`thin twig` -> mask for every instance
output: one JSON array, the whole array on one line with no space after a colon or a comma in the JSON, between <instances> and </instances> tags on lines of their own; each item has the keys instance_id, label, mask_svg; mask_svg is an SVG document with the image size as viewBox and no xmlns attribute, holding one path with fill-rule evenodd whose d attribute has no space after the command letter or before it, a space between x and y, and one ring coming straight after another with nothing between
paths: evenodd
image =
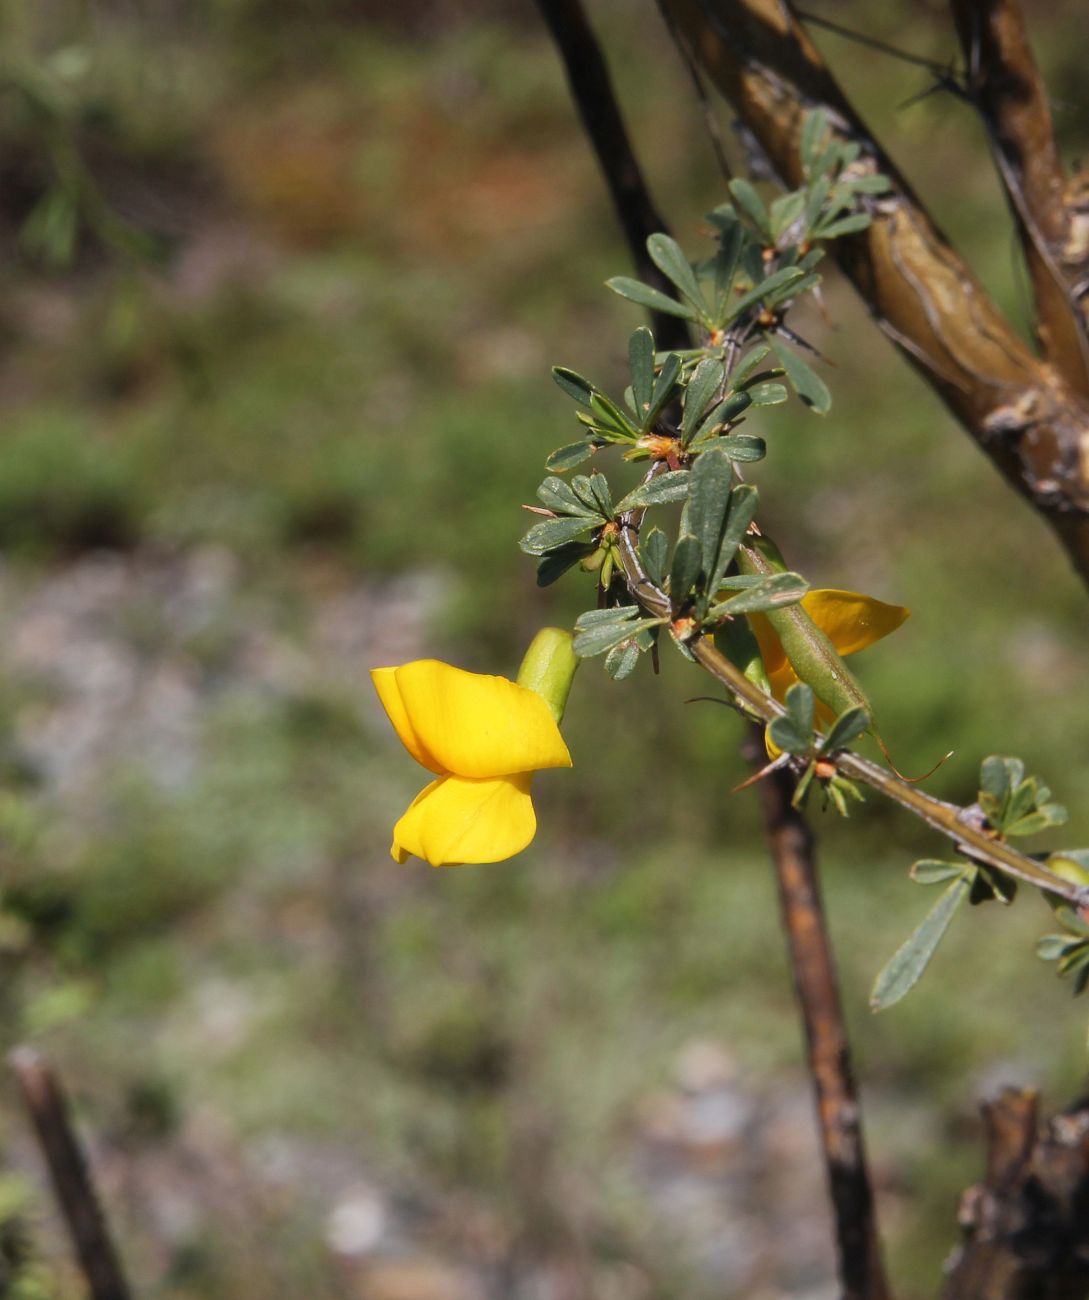
<instances>
[{"instance_id":1,"label":"thin twig","mask_svg":"<svg viewBox=\"0 0 1089 1300\"><path fill-rule=\"evenodd\" d=\"M889 1292L879 1245L872 1188L863 1139L860 1102L856 1088L828 930L822 903L813 836L802 814L791 805L797 782L790 771L779 767L758 784L771 859L775 869L796 994L806 1034L808 1065L816 1096L819 1129L833 1211L839 1271L844 1300L888 1300ZM752 764L757 770L763 765L764 749L762 729L753 726L747 746Z\"/></svg>"},{"instance_id":2,"label":"thin twig","mask_svg":"<svg viewBox=\"0 0 1089 1300\"><path fill-rule=\"evenodd\" d=\"M994 838L969 809L934 797L852 750L842 750L826 757L840 773L873 788L953 841L958 851L974 861L1006 873L1081 907L1089 907L1089 886L1076 886L1056 875L1038 861ZM784 706L750 680L703 635L685 638L684 646L694 659L728 690L731 702L750 718L766 723L785 714ZM621 564L630 593L652 617L672 618L669 597L648 578L639 555L637 524L622 523L618 539Z\"/></svg>"},{"instance_id":3,"label":"thin twig","mask_svg":"<svg viewBox=\"0 0 1089 1300\"><path fill-rule=\"evenodd\" d=\"M71 1122L63 1089L54 1072L39 1053L30 1047L22 1046L10 1053L9 1063L16 1077L23 1101L29 1114L41 1149L92 1300L131 1300L131 1293L124 1278L84 1156Z\"/></svg>"},{"instance_id":4,"label":"thin twig","mask_svg":"<svg viewBox=\"0 0 1089 1300\"><path fill-rule=\"evenodd\" d=\"M673 293L673 288L650 259L646 247L647 236L668 229L656 209L638 163L619 108L604 57L579 0L535 0L565 65L571 92L609 190L640 278L666 293ZM684 350L692 345L683 319L651 311L652 325L660 348Z\"/></svg>"}]
</instances>

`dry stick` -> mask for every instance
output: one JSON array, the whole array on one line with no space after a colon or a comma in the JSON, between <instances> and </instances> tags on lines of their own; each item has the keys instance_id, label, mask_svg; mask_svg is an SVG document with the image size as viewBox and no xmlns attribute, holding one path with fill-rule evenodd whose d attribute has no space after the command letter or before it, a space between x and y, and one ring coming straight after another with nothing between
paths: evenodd
<instances>
[{"instance_id":1,"label":"dry stick","mask_svg":"<svg viewBox=\"0 0 1089 1300\"><path fill-rule=\"evenodd\" d=\"M825 106L836 131L862 147L856 169L878 171L892 177L893 189L874 203L875 220L867 231L834 241L829 250L852 280L884 331L896 342L1003 475L1052 524L1084 580L1089 583L1089 402L1053 367L1029 350L940 230L842 92L785 0L659 0L712 83L724 94L788 185L802 182L799 136L807 109Z\"/></svg>"},{"instance_id":2,"label":"dry stick","mask_svg":"<svg viewBox=\"0 0 1089 1300\"><path fill-rule=\"evenodd\" d=\"M70 1119L64 1091L54 1072L36 1050L24 1046L15 1049L9 1056L9 1063L16 1077L24 1103L30 1116L92 1300L131 1300L131 1293L123 1276L91 1178L88 1168Z\"/></svg>"},{"instance_id":3,"label":"dry stick","mask_svg":"<svg viewBox=\"0 0 1089 1300\"><path fill-rule=\"evenodd\" d=\"M645 245L648 235L667 229L654 205L634 152L618 105L604 57L579 0L535 0L564 62L573 98L605 179L640 278L669 295L675 290L650 259ZM692 345L683 319L652 310L651 317L658 347L682 351Z\"/></svg>"},{"instance_id":4,"label":"dry stick","mask_svg":"<svg viewBox=\"0 0 1089 1300\"><path fill-rule=\"evenodd\" d=\"M1013 210L1033 287L1037 332L1045 354L1081 394L1089 396L1089 336L1075 297L1078 280L1085 276L1084 256L1068 261L1075 224L1065 205L1066 180L1056 144L1046 89L1035 62L1018 0L950 0L968 71L970 94L986 124L999 172Z\"/></svg>"},{"instance_id":5,"label":"dry stick","mask_svg":"<svg viewBox=\"0 0 1089 1300\"><path fill-rule=\"evenodd\" d=\"M813 836L801 813L791 805L797 783L792 773L779 768L759 783L759 791L769 846L776 873L784 928L787 936L796 993L805 1029L809 1068L816 1096L820 1135L834 1213L837 1250L844 1300L886 1300L890 1294L879 1246L873 1195L863 1139L860 1102L855 1084L831 946L822 904ZM747 748L754 768L759 770L764 760L763 730L754 726Z\"/></svg>"}]
</instances>

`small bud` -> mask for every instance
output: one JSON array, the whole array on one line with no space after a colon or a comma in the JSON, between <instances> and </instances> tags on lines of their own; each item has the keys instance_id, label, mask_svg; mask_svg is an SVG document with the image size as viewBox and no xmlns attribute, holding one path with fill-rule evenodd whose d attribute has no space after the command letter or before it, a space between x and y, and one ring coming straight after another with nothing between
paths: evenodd
<instances>
[{"instance_id":1,"label":"small bud","mask_svg":"<svg viewBox=\"0 0 1089 1300\"><path fill-rule=\"evenodd\" d=\"M575 672L579 662L573 651L571 634L565 630L547 627L537 633L526 652L516 679L518 684L536 692L544 699L557 723L561 722Z\"/></svg>"}]
</instances>

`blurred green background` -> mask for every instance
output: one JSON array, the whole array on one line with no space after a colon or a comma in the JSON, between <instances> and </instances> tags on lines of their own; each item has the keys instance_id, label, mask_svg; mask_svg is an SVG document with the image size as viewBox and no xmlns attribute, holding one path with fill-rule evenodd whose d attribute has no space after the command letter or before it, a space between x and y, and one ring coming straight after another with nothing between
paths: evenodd
<instances>
[{"instance_id":1,"label":"blurred green background","mask_svg":"<svg viewBox=\"0 0 1089 1300\"><path fill-rule=\"evenodd\" d=\"M553 54L528 3L11 0L2 10L0 466L0 950L3 1041L41 1044L71 1086L133 1283L142 1297L431 1300L831 1297L835 1295L798 1027L752 795L729 793L745 773L734 714L689 700L708 684L667 649L662 674L611 684L594 661L579 672L565 726L576 768L537 779L538 841L513 863L443 872L388 859L390 825L423 781L380 715L365 670L425 655L510 674L539 624L569 622L591 599L582 578L540 592L516 544L548 451L576 436L571 407L547 372L567 363L616 390L635 311L601 286L628 261ZM1004 486L833 275L803 332L829 356L835 408L823 421L794 404L759 417L772 450L757 474L767 526L815 585L853 587L913 608L904 630L857 661L896 761L909 773L957 750L927 788L969 802L983 754L1017 752L1072 810L1055 848L1089 843L1085 595L1045 527ZM1036 897L964 915L918 991L878 1019L865 1006L873 976L930 903L905 870L945 846L894 810L871 800L845 825L813 806L894 1278L904 1299L931 1294L954 1235L957 1195L981 1170L976 1099L1006 1082L1039 1083L1053 1107L1070 1101L1085 1075L1085 1011L1031 953L1050 917ZM1027 295L979 126L947 92L901 107L929 84L920 70L817 32L841 77L996 297L1022 325ZM650 2L593 4L655 196L688 251L707 247L700 217L724 197L698 103ZM19 1107L8 1090L1 1109L0 1250L16 1270L5 1293L24 1298L81 1294ZM1085 145L1089 110L1072 2L1032 14L1064 147ZM918 53L950 59L955 40L942 4L857 2L820 11Z\"/></svg>"}]
</instances>

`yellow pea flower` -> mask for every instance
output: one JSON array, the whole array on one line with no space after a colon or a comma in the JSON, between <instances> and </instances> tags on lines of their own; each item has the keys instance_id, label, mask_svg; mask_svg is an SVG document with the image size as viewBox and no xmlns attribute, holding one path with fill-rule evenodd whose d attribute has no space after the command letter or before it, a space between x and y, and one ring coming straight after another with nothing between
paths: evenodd
<instances>
[{"instance_id":1,"label":"yellow pea flower","mask_svg":"<svg viewBox=\"0 0 1089 1300\"><path fill-rule=\"evenodd\" d=\"M419 793L394 828L391 855L400 863L413 854L436 866L494 862L509 858L528 846L536 831L536 819L530 795L531 774L540 769L573 765L549 703L536 691L499 676L475 674L435 660L418 660L402 666L373 669L371 674L378 696L400 740L414 759L438 777Z\"/></svg>"},{"instance_id":2,"label":"yellow pea flower","mask_svg":"<svg viewBox=\"0 0 1089 1300\"><path fill-rule=\"evenodd\" d=\"M896 630L910 614L905 607L889 604L854 592L832 589L817 589L805 594L800 603L805 612L828 638L839 655L844 657L863 649ZM783 702L789 688L800 680L769 620L762 613L748 616L758 644L774 697ZM826 724L833 720L833 711L817 700L817 719Z\"/></svg>"}]
</instances>

